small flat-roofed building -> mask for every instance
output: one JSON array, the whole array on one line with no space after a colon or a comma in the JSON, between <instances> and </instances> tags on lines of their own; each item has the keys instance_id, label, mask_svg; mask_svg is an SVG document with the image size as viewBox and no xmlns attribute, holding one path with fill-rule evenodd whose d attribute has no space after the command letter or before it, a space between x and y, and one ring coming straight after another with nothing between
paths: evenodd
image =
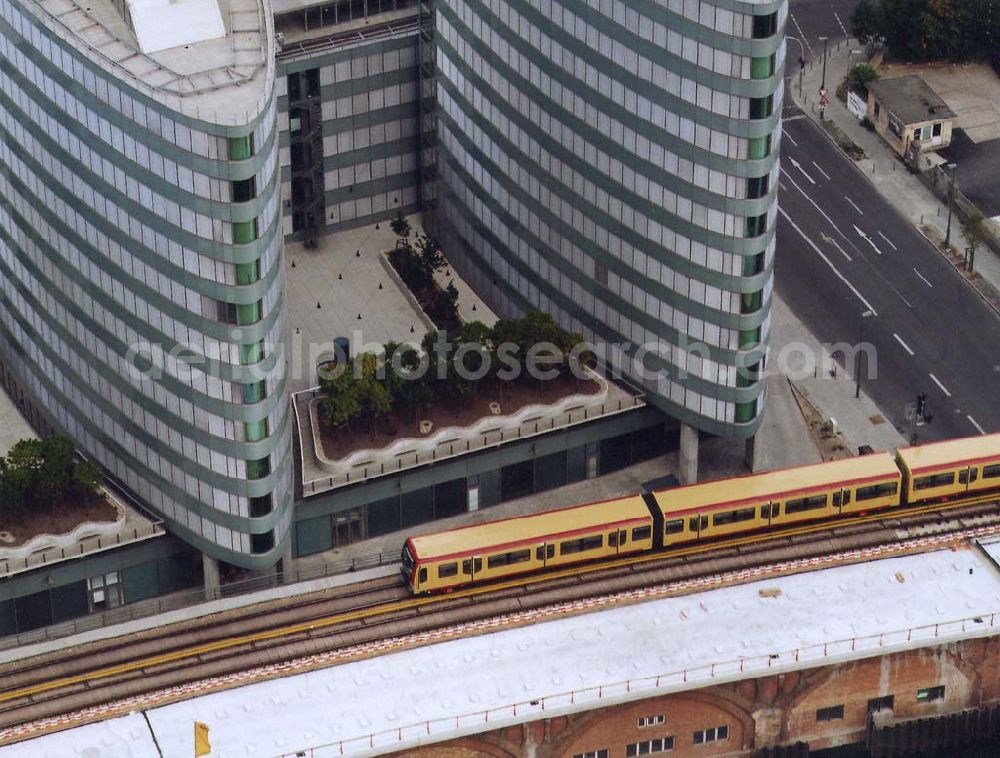
<instances>
[{"instance_id":1,"label":"small flat-roofed building","mask_svg":"<svg viewBox=\"0 0 1000 758\"><path fill-rule=\"evenodd\" d=\"M924 151L932 151L950 145L953 122L957 116L942 98L917 74L899 77L875 81L868 85L868 118L875 126L876 130L899 155L906 156L911 147Z\"/></svg>"}]
</instances>

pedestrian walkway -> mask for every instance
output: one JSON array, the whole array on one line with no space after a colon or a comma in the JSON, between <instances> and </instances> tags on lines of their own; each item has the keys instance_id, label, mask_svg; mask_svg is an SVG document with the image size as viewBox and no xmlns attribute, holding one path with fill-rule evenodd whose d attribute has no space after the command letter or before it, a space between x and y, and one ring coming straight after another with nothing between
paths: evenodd
<instances>
[{"instance_id":1,"label":"pedestrian walkway","mask_svg":"<svg viewBox=\"0 0 1000 758\"><path fill-rule=\"evenodd\" d=\"M946 205L915 175L909 172L891 149L883 143L878 135L862 126L858 120L834 94L852 65L865 62L861 44L854 40L846 40L829 49L826 68L826 85L829 92L829 102L823 117L837 125L850 139L864 150L865 158L854 162L858 169L894 207L928 238L939 250L941 241L945 238L948 214ZM793 100L808 117L819 123L819 92L823 79L822 53L820 52L801 75L789 78L789 89ZM984 245L980 245L977 252L975 266L977 273L1000 290L1000 256ZM960 221L952 218L951 241L961 251L967 246Z\"/></svg>"}]
</instances>

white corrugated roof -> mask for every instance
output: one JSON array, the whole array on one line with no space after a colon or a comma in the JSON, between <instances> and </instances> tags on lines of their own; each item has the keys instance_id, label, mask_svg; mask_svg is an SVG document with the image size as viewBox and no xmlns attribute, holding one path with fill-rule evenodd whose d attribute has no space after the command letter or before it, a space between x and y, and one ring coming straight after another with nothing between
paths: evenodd
<instances>
[{"instance_id":1,"label":"white corrugated roof","mask_svg":"<svg viewBox=\"0 0 1000 758\"><path fill-rule=\"evenodd\" d=\"M217 0L127 0L133 28L142 51L148 54L188 44L224 37L226 32L221 13Z\"/></svg>"}]
</instances>

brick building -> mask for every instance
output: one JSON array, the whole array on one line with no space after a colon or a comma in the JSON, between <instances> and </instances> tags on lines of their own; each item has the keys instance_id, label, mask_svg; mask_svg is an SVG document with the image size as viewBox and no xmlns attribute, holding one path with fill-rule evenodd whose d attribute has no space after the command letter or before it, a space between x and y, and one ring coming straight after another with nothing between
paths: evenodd
<instances>
[{"instance_id":1,"label":"brick building","mask_svg":"<svg viewBox=\"0 0 1000 758\"><path fill-rule=\"evenodd\" d=\"M392 755L397 758L622 758L663 753L672 756L748 756L768 748L786 747L785 755L796 755L795 744L806 743L810 751L867 741L870 717L875 731L897 724L909 725L916 737L930 718L939 724L939 750L969 743L977 734L965 735L960 722L949 721L947 716L1000 703L1000 638L994 637L924 648L710 687L522 724ZM881 731L871 739L881 746L888 740ZM996 719L988 726L996 736Z\"/></svg>"}]
</instances>

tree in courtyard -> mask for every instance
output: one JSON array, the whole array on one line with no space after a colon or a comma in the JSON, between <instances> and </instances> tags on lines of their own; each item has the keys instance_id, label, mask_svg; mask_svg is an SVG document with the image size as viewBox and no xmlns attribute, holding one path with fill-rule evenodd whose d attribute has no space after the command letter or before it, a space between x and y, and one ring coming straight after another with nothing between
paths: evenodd
<instances>
[{"instance_id":1,"label":"tree in courtyard","mask_svg":"<svg viewBox=\"0 0 1000 758\"><path fill-rule=\"evenodd\" d=\"M879 75L875 68L867 64L857 64L850 69L847 76L847 81L848 89L857 93L866 98L868 93L868 85L877 80Z\"/></svg>"},{"instance_id":2,"label":"tree in courtyard","mask_svg":"<svg viewBox=\"0 0 1000 758\"><path fill-rule=\"evenodd\" d=\"M332 377L320 379L320 389L324 397L320 405L320 410L323 420L327 426L335 430L349 423L361 413L360 387L349 363L343 371Z\"/></svg>"},{"instance_id":3,"label":"tree in courtyard","mask_svg":"<svg viewBox=\"0 0 1000 758\"><path fill-rule=\"evenodd\" d=\"M424 234L417 238L417 253L419 258L420 264L427 286L431 285L435 271L439 270L444 265L446 261L436 240L428 235Z\"/></svg>"},{"instance_id":4,"label":"tree in courtyard","mask_svg":"<svg viewBox=\"0 0 1000 758\"><path fill-rule=\"evenodd\" d=\"M390 413L393 399L388 389L384 375L380 378L382 359L374 354L366 353L356 357L351 368L358 386L358 399L360 410L359 415L368 417L370 437L374 438L378 422Z\"/></svg>"},{"instance_id":5,"label":"tree in courtyard","mask_svg":"<svg viewBox=\"0 0 1000 758\"><path fill-rule=\"evenodd\" d=\"M390 227L397 238L396 247L401 248L409 247L409 237L411 233L411 226L400 209L391 222Z\"/></svg>"},{"instance_id":6,"label":"tree in courtyard","mask_svg":"<svg viewBox=\"0 0 1000 758\"><path fill-rule=\"evenodd\" d=\"M860 0L850 18L851 27L853 36L865 45L874 46L880 46L885 40L885 16L882 6L873 0Z\"/></svg>"}]
</instances>

